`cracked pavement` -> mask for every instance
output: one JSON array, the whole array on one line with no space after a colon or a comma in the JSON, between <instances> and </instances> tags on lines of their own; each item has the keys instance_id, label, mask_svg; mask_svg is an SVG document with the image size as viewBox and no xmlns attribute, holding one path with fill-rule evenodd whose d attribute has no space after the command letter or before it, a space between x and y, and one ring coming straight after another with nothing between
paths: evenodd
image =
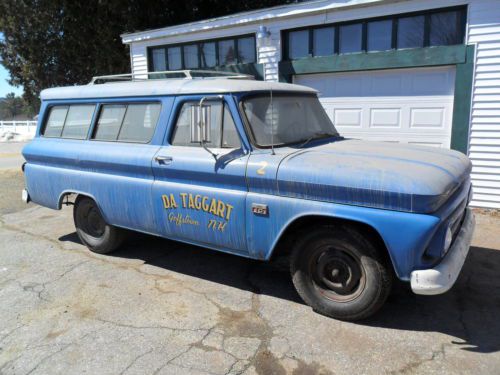
<instances>
[{"instance_id":1,"label":"cracked pavement","mask_svg":"<svg viewBox=\"0 0 500 375\"><path fill-rule=\"evenodd\" d=\"M110 255L93 254L80 244L74 231L71 207L53 211L33 205L18 206L19 193L15 179L21 180L20 172L0 173L0 183L9 178L11 188L4 189L1 202L0 241L0 374L328 374L382 374L456 373L493 374L500 370L500 215L479 214L474 245L456 286L446 295L429 297L413 295L406 285L397 283L385 306L375 317L359 323L346 323L321 316L302 303L293 288L286 265L279 263L262 263L158 238L138 234L131 237L125 247Z\"/></svg>"}]
</instances>

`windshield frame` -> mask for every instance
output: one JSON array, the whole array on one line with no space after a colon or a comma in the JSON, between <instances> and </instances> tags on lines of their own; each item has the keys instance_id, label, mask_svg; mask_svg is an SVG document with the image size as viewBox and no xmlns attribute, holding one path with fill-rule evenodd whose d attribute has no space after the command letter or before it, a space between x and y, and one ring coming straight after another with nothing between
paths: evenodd
<instances>
[{"instance_id":1,"label":"windshield frame","mask_svg":"<svg viewBox=\"0 0 500 375\"><path fill-rule=\"evenodd\" d=\"M252 126L247 116L244 106L244 102L250 98L262 96L270 96L270 89L265 91L252 92L244 95L239 98L238 108L249 140L252 145L259 149L267 149L287 147L295 145L309 144L319 140L328 140L328 139L340 137L339 133L332 122L332 124L336 134L327 137L319 136L308 140L304 139L286 143L278 143L271 145L262 145L258 143L254 134ZM273 91L272 93L273 97L288 97L292 96L311 97L318 99L318 94L305 91Z\"/></svg>"}]
</instances>

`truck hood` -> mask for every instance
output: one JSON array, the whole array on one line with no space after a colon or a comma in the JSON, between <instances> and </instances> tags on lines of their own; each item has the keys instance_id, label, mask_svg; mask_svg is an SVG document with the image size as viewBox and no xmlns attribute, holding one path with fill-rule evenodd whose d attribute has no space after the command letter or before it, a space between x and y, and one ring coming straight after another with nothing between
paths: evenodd
<instances>
[{"instance_id":1,"label":"truck hood","mask_svg":"<svg viewBox=\"0 0 500 375\"><path fill-rule=\"evenodd\" d=\"M293 152L281 161L277 174L277 183L280 195L308 199L419 213L428 213L436 211L460 185L469 178L471 164L468 157L457 151L439 149L435 148L353 140L341 140L334 142Z\"/></svg>"}]
</instances>

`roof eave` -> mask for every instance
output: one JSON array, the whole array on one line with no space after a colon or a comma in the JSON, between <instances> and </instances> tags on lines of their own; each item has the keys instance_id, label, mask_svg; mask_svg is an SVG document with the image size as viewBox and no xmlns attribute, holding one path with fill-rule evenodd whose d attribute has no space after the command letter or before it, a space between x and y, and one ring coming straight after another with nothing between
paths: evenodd
<instances>
[{"instance_id":1,"label":"roof eave","mask_svg":"<svg viewBox=\"0 0 500 375\"><path fill-rule=\"evenodd\" d=\"M329 0L314 1L284 5L270 8L266 8L214 18L174 26L131 33L125 33L120 35L124 44L128 44L172 36L226 28L255 23L261 23L273 19L293 18L299 16L325 12L335 10L342 10L351 8L364 7L376 4L398 2L402 0L351 0L339 3ZM268 12L274 10L272 14Z\"/></svg>"}]
</instances>

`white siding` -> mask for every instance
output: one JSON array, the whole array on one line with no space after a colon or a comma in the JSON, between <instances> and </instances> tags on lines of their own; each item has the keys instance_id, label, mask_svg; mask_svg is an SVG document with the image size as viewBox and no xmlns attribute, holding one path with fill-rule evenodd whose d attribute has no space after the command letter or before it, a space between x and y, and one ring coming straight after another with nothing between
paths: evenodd
<instances>
[{"instance_id":1,"label":"white siding","mask_svg":"<svg viewBox=\"0 0 500 375\"><path fill-rule=\"evenodd\" d=\"M468 32L468 44L476 44L476 53L474 77L474 86L472 96L472 105L469 155L473 164L472 176L474 188L474 198L472 204L479 207L500 208L500 3L496 0L473 0L469 6L468 19L469 23Z\"/></svg>"},{"instance_id":2,"label":"white siding","mask_svg":"<svg viewBox=\"0 0 500 375\"><path fill-rule=\"evenodd\" d=\"M132 73L137 74L137 78L147 78L148 67L147 54L147 47L143 44L135 43L130 45L130 54L131 62L132 66L131 67Z\"/></svg>"}]
</instances>

